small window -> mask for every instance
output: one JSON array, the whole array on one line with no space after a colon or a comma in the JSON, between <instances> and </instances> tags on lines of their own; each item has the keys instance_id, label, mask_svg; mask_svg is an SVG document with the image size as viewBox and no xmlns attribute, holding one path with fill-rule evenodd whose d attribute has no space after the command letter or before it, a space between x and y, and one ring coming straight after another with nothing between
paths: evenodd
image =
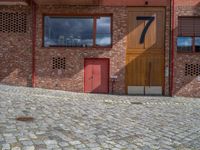
<instances>
[{"instance_id":1,"label":"small window","mask_svg":"<svg viewBox=\"0 0 200 150\"><path fill-rule=\"evenodd\" d=\"M180 52L200 52L200 28L199 30L200 24L200 17L194 17L190 16L192 17L179 17L178 20L178 31L179 37L177 39L177 51Z\"/></svg>"},{"instance_id":2,"label":"small window","mask_svg":"<svg viewBox=\"0 0 200 150\"><path fill-rule=\"evenodd\" d=\"M111 45L111 18L109 17L99 17L97 20L97 25L96 40L96 45L98 46L102 46L106 47Z\"/></svg>"},{"instance_id":3,"label":"small window","mask_svg":"<svg viewBox=\"0 0 200 150\"><path fill-rule=\"evenodd\" d=\"M63 17L61 16L45 16L44 19L44 47L109 47L112 45L111 38L111 17L109 16L73 16L74 17L68 16Z\"/></svg>"},{"instance_id":4,"label":"small window","mask_svg":"<svg viewBox=\"0 0 200 150\"><path fill-rule=\"evenodd\" d=\"M181 52L192 52L193 48L193 44L192 39L193 41L192 37L178 37L177 40L177 50Z\"/></svg>"},{"instance_id":5,"label":"small window","mask_svg":"<svg viewBox=\"0 0 200 150\"><path fill-rule=\"evenodd\" d=\"M196 37L195 40L195 52L200 52L200 37Z\"/></svg>"}]
</instances>

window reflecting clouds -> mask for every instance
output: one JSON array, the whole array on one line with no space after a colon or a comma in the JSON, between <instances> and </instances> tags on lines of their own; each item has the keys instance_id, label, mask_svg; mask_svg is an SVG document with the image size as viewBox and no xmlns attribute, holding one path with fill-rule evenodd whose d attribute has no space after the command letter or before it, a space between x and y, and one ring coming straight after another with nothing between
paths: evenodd
<instances>
[{"instance_id":1,"label":"window reflecting clouds","mask_svg":"<svg viewBox=\"0 0 200 150\"><path fill-rule=\"evenodd\" d=\"M196 37L195 40L195 50L196 52L200 52L200 37Z\"/></svg>"},{"instance_id":2,"label":"window reflecting clouds","mask_svg":"<svg viewBox=\"0 0 200 150\"><path fill-rule=\"evenodd\" d=\"M109 17L101 17L97 19L97 25L96 40L96 45L99 46L111 46L111 18Z\"/></svg>"},{"instance_id":3,"label":"window reflecting clouds","mask_svg":"<svg viewBox=\"0 0 200 150\"><path fill-rule=\"evenodd\" d=\"M99 46L103 47L107 46L111 46L111 17L97 17L96 22L96 27L94 28L95 17L63 17L45 16L44 19L44 46L47 47L56 46L77 47L86 47ZM96 33L95 35L94 37L94 33Z\"/></svg>"},{"instance_id":4,"label":"window reflecting clouds","mask_svg":"<svg viewBox=\"0 0 200 150\"><path fill-rule=\"evenodd\" d=\"M192 52L193 46L192 40L193 41L192 37L178 37L177 40L177 47L178 51L185 52Z\"/></svg>"},{"instance_id":5,"label":"window reflecting clouds","mask_svg":"<svg viewBox=\"0 0 200 150\"><path fill-rule=\"evenodd\" d=\"M69 18L71 17L65 18L49 17L45 17L45 34L44 38L45 43L45 47L52 46L59 46L78 47L88 47L93 45L93 18Z\"/></svg>"}]
</instances>

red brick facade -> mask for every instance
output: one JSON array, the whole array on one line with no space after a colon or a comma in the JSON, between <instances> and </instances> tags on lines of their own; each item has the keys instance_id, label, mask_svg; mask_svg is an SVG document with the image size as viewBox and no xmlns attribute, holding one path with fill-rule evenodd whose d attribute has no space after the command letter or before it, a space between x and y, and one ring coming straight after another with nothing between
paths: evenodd
<instances>
[{"instance_id":1,"label":"red brick facade","mask_svg":"<svg viewBox=\"0 0 200 150\"><path fill-rule=\"evenodd\" d=\"M200 16L200 10L199 12L200 2L197 0L175 0L175 42L174 40L175 48L175 61L174 71L175 69L174 76L174 94L178 96L179 96L200 97L200 80L199 76L186 76L185 73L185 65L188 64L200 64L199 59L200 61L200 54L198 53L185 53L177 52L176 43L176 38L178 35L178 29L177 31L178 25L178 17L181 16Z\"/></svg>"},{"instance_id":2,"label":"red brick facade","mask_svg":"<svg viewBox=\"0 0 200 150\"><path fill-rule=\"evenodd\" d=\"M83 92L84 88L84 58L110 58L110 75L114 75L118 76L118 78L114 88L114 93L125 93L125 85L124 81L125 69L125 44L126 40L125 38L127 30L126 21L126 7L111 7L75 6L56 6L58 7L50 6L40 6L37 12L37 36L36 59L36 85L37 87L57 89L67 90L68 91ZM42 25L43 15L41 14L52 14L56 13L61 14L99 14L103 13L113 14L113 48L42 48L42 35L43 29ZM64 71L60 72L52 69L52 58L56 56L62 56L66 57L66 68Z\"/></svg>"},{"instance_id":3,"label":"red brick facade","mask_svg":"<svg viewBox=\"0 0 200 150\"><path fill-rule=\"evenodd\" d=\"M84 58L110 58L110 76L118 76L117 82L114 85L114 93L121 94L125 94L125 70L126 64L125 60L126 52L126 37L128 33L127 20L127 6L73 6L61 5L63 6L55 5L45 5L41 6L37 6L37 14L36 49L35 83L36 87L55 89L78 92L84 92ZM56 14L54 13L67 14L99 14L104 13L113 14L113 48L45 48L42 46L43 28L43 14ZM0 59L1 57L0 66L0 82L6 84L27 86L31 86L32 68L32 27L31 8L28 6L0 6L0 11L23 11L27 13L28 17L27 21L28 25L27 33L1 33L0 40ZM185 63L198 63L199 59L199 54L185 54L176 52L176 46L175 44L174 89L173 94L180 96L191 96L198 97L200 96L200 92L197 92L200 87L198 77L194 78L184 76L184 71ZM171 54L170 35L170 6L166 7L165 54L165 95L170 95L170 58ZM200 13L197 8L200 5L194 0L189 0L185 1L186 6L182 6L182 0L176 0L176 28L177 26L177 17L181 15L198 16ZM59 57L61 56L66 58L66 69L61 71L55 70L52 69L52 61L53 57ZM110 93L112 88L111 78L110 81ZM177 34L177 30L175 30L176 36ZM174 42L176 45L176 37Z\"/></svg>"},{"instance_id":4,"label":"red brick facade","mask_svg":"<svg viewBox=\"0 0 200 150\"><path fill-rule=\"evenodd\" d=\"M31 86L31 60L32 54L31 56L32 46L31 30L32 32L31 26L31 22L30 9L26 7L20 7L0 6L0 12L12 12L14 13L19 12L23 12L27 14L28 15L27 19L27 32L25 33L14 33L12 32L8 33L0 32L0 82L5 84L16 85L27 86Z\"/></svg>"}]
</instances>

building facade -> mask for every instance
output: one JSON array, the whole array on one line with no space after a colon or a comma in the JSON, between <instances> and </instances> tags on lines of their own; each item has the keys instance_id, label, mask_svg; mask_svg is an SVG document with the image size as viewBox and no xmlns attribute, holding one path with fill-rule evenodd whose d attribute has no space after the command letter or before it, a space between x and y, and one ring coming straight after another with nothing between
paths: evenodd
<instances>
[{"instance_id":1,"label":"building facade","mask_svg":"<svg viewBox=\"0 0 200 150\"><path fill-rule=\"evenodd\" d=\"M192 47L194 51L187 53L181 52L188 47L179 41L189 40L179 35L182 31L182 24L179 28L179 20L195 16L198 23L198 18L199 4L194 0L186 1L184 6L177 0L174 3L169 0L159 1L161 0L114 0L78 0L76 1L62 0L58 2L54 0L38 0L32 1L14 0L8 1L4 0L0 2L0 72L0 82L4 84L35 87L80 92L105 93L143 95L164 95L168 96L172 94L180 96L200 96L197 91L200 88L197 69L198 71L198 53L192 53L196 50L195 43ZM198 49L198 38L191 37L196 40ZM195 76L191 75L191 71L196 72ZM189 31L186 27L185 32Z\"/></svg>"},{"instance_id":2,"label":"building facade","mask_svg":"<svg viewBox=\"0 0 200 150\"><path fill-rule=\"evenodd\" d=\"M175 0L174 11L174 28L173 26L174 34L174 78L173 82L174 86L174 94L179 96L183 96L200 97L200 71L200 61L199 63L200 57L199 53L200 51L200 16L200 1L198 0Z\"/></svg>"}]
</instances>

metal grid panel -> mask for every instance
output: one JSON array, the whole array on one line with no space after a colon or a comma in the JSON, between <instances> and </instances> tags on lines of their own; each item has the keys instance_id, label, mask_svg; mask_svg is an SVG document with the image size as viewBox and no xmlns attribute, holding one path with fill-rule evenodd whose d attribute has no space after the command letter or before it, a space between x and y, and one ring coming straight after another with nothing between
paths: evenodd
<instances>
[{"instance_id":1,"label":"metal grid panel","mask_svg":"<svg viewBox=\"0 0 200 150\"><path fill-rule=\"evenodd\" d=\"M200 74L200 64L185 64L185 76L199 76Z\"/></svg>"},{"instance_id":2,"label":"metal grid panel","mask_svg":"<svg viewBox=\"0 0 200 150\"><path fill-rule=\"evenodd\" d=\"M52 62L53 62L52 67L52 69L66 69L66 58L64 57L53 57Z\"/></svg>"},{"instance_id":3,"label":"metal grid panel","mask_svg":"<svg viewBox=\"0 0 200 150\"><path fill-rule=\"evenodd\" d=\"M26 13L12 12L0 12L0 32L2 32L7 33L5 32L11 33L9 32L18 33L26 33L27 29L27 15Z\"/></svg>"}]
</instances>

